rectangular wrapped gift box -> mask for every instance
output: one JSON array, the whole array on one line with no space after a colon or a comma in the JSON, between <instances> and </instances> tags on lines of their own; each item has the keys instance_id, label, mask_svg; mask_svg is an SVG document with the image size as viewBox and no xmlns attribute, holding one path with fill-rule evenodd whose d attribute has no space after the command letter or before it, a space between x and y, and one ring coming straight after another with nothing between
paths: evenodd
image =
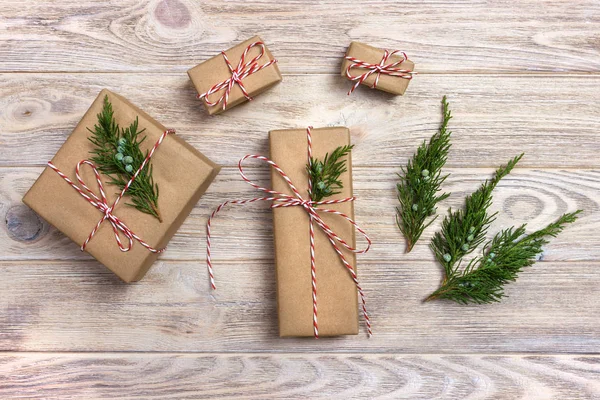
<instances>
[{"instance_id":1,"label":"rectangular wrapped gift box","mask_svg":"<svg viewBox=\"0 0 600 400\"><path fill-rule=\"evenodd\" d=\"M233 75L221 53L187 71L188 75L199 94L207 93L213 86L230 78ZM253 97L265 91L281 81L282 77L276 62L267 67L257 71L243 78L242 82L249 96ZM255 36L231 48L225 52L233 68L237 67L246 48L254 43L263 41L259 36ZM228 97L225 110L229 109L246 101L247 100L239 84L234 84ZM202 102L210 115L224 112L222 103L210 106L203 98ZM261 66L273 60L273 56L265 44L265 51L263 56L257 60L257 66ZM244 62L248 62L261 53L261 47L257 45L249 49ZM224 93L225 89L221 89L208 97L211 102L216 102Z\"/></svg>"},{"instance_id":2,"label":"rectangular wrapped gift box","mask_svg":"<svg viewBox=\"0 0 600 400\"><path fill-rule=\"evenodd\" d=\"M384 56L385 50L378 48L359 42L353 41L347 49L346 56L353 57L359 60L375 65L379 64ZM381 73L376 88L383 91L397 95L403 95L407 89L410 79L385 74ZM414 62L407 60L393 68L403 69L410 71L414 71ZM345 58L342 63L341 76L348 78L346 73L349 66L355 63ZM359 76L369 71L367 69L356 67L352 67L350 71L351 76ZM361 83L371 88L375 82L377 74L373 73ZM390 56L386 63L389 64L401 61L404 57L398 53Z\"/></svg>"},{"instance_id":3,"label":"rectangular wrapped gift box","mask_svg":"<svg viewBox=\"0 0 600 400\"><path fill-rule=\"evenodd\" d=\"M273 217L279 325L280 336L313 336L313 309L310 252L309 219L307 212L301 207L284 207L273 209ZM349 335L358 333L358 303L356 286L325 234L317 227L315 231L315 245L319 336ZM272 130L269 135L271 159L281 167L300 191L303 198L308 198L307 161L307 138L306 129ZM313 157L320 159L338 147L351 144L349 130L344 127L312 129ZM322 212L323 221L354 248L356 240L353 226L338 216ZM353 196L351 158L347 155L347 171L340 176L344 188L334 198L344 198ZM272 187L275 191L294 195L289 186L276 171L272 170ZM354 219L353 201L326 206L345 213ZM355 266L356 257L352 252L342 249L350 264Z\"/></svg>"},{"instance_id":4,"label":"rectangular wrapped gift box","mask_svg":"<svg viewBox=\"0 0 600 400\"><path fill-rule=\"evenodd\" d=\"M161 248L166 246L220 170L218 166L175 134L166 137L151 159L154 180L159 186L159 207L163 222L126 204L129 200L127 193L113 212L134 232L154 248ZM95 208L53 170L47 167L24 197L23 201L43 218L81 246L103 215L100 211ZM87 139L90 135L88 128L92 129L97 122L97 115L102 110L104 98L106 95L112 104L115 118L120 127L127 127L138 116L140 129L146 129L140 136L147 136L141 146L143 152L152 147L166 128L151 117L124 98L107 90L102 90L82 119L51 161L76 184L75 168L78 162L92 157L93 144ZM108 221L104 221L95 235L84 249L126 282L136 281L144 276L158 255L151 252L135 241L130 251L124 252L119 249L115 239L112 227ZM82 178L90 189L98 194L97 184L92 169L84 166L81 170ZM101 175L109 204L112 204L119 192L118 188L107 183L108 177Z\"/></svg>"}]
</instances>

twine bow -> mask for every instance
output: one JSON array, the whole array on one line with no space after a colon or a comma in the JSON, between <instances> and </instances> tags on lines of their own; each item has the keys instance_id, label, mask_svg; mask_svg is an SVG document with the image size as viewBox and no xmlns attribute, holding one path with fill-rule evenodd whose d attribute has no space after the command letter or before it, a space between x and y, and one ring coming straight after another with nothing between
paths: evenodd
<instances>
[{"instance_id":1,"label":"twine bow","mask_svg":"<svg viewBox=\"0 0 600 400\"><path fill-rule=\"evenodd\" d=\"M385 50L382 58L379 64L372 64L361 60L351 56L345 56L345 59L351 61L351 63L346 70L346 75L349 80L356 82L348 93L349 95L372 74L376 74L375 81L371 87L372 89L376 88L381 74L388 75L410 80L416 72L410 70L397 68L395 67L408 60L406 53L398 50L393 51ZM404 57L399 61L387 64L386 63L390 57L398 52ZM351 68L360 68L368 70L365 73L355 76L350 73Z\"/></svg>"},{"instance_id":2,"label":"twine bow","mask_svg":"<svg viewBox=\"0 0 600 400\"><path fill-rule=\"evenodd\" d=\"M314 225L318 226L325 234L354 282L361 299L362 312L369 336L372 335L371 323L366 308L365 295L352 266L347 260L342 251L340 246L354 253L361 254L366 253L371 245L371 240L362 228L349 216L339 211L321 207L319 206L343 203L355 201L355 197L314 202L310 197L312 192L312 183L309 175L308 184L309 199L303 198L299 191L284 171L273 161L264 156L256 155L246 155L238 162L238 169L243 180L255 188L272 196L226 201L220 204L213 212L207 222L207 265L211 287L216 289L211 259L211 221L227 204L243 205L260 201L273 201L272 208L299 206L305 210L309 217L311 268L313 303L313 319L314 337L318 339L317 298L317 286L315 256ZM246 159L257 159L265 162L274 168L286 182L294 194L290 195L260 186L249 179L244 173L242 165ZM319 212L337 215L343 218L355 227L367 241L367 245L364 249L358 250L349 245L346 241L337 235L323 220ZM308 149L308 161L312 159L312 138L311 131L312 127L307 127Z\"/></svg>"},{"instance_id":3,"label":"twine bow","mask_svg":"<svg viewBox=\"0 0 600 400\"><path fill-rule=\"evenodd\" d=\"M130 251L133 245L134 240L138 241L140 244L153 253L163 253L167 248L156 249L145 242L142 238L137 235L121 220L113 213L114 210L134 181L150 160L156 150L160 145L168 134L175 134L174 130L169 129L163 132L159 139L148 153L141 165L124 187L113 203L109 205L99 171L95 165L89 160L83 160L78 163L76 167L76 176L81 186L79 187L50 161L46 164L68 183L85 199L93 206L104 214L93 229L88 237L81 246L81 250L84 251L89 241L93 238L103 222L108 220L112 227L116 241L121 251L126 252ZM81 166L86 165L91 167L94 172L100 195L96 195L85 183L80 174ZM128 245L124 246L119 234L121 233L128 239Z\"/></svg>"},{"instance_id":4,"label":"twine bow","mask_svg":"<svg viewBox=\"0 0 600 400\"><path fill-rule=\"evenodd\" d=\"M246 99L252 100L245 87L242 80L248 76L255 73L276 63L276 59L271 60L264 64L259 66L258 61L265 53L265 46L263 42L258 41L247 46L242 55L236 68L234 68L229 60L225 51L220 51L231 73L231 77L214 85L206 92L195 96L199 99L203 99L208 106L215 106L222 103L222 110L226 109L230 93L234 85L238 84ZM260 53L249 61L245 62L248 53L254 46L260 46ZM222 90L224 90L223 94L214 102L209 100L209 96Z\"/></svg>"}]
</instances>

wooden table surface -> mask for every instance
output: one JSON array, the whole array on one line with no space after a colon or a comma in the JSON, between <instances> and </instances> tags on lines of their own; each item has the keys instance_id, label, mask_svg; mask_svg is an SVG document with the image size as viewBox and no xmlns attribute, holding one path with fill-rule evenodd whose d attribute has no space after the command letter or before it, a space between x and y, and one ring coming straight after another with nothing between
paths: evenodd
<instances>
[{"instance_id":1,"label":"wooden table surface","mask_svg":"<svg viewBox=\"0 0 600 400\"><path fill-rule=\"evenodd\" d=\"M447 1L325 1L264 0L255 2L174 0L97 2L88 0L32 1L0 0L0 398L236 398L585 399L600 399L600 234L600 4L597 0ZM143 281L126 285L22 204L20 200L103 87L124 95L225 168ZM360 335L319 340L278 338L270 209L263 206L229 209L220 216L214 230L214 260L219 290L210 292L204 263L206 215L223 200L256 195L238 176L235 162L246 153L266 154L268 130L307 126L348 125L352 134L357 218L376 242L371 252L359 258L359 271L372 316L374 336ZM507 287L508 298L497 304L477 306L422 301L440 282L441 272L427 245L438 224L428 228L413 252L407 255L394 218L396 175L421 142L436 131L440 118L440 100L445 93L451 102L453 142L447 165L449 198L439 209L457 205L501 164L522 151L527 153L517 169L497 187L493 209L500 212L492 231L527 222L531 230L542 227L565 212L584 209L582 217L547 246L541 260ZM285 81L254 101L212 118L205 113L184 71L253 34L260 34L278 59ZM351 84L338 74L342 56L351 39L407 51L420 73L411 83L405 96L394 97L362 87L347 97ZM268 183L268 170L258 165L250 173Z\"/></svg>"}]
</instances>

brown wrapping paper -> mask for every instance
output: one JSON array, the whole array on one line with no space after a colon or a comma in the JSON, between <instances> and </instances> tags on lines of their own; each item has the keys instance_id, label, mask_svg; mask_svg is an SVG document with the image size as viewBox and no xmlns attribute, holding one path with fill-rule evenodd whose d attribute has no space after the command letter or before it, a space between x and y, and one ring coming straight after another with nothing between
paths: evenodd
<instances>
[{"instance_id":1,"label":"brown wrapping paper","mask_svg":"<svg viewBox=\"0 0 600 400\"><path fill-rule=\"evenodd\" d=\"M231 77L231 73L221 53L187 71L188 75L199 94L205 93L215 85ZM242 81L251 98L265 91L282 80L282 76L276 63L246 77ZM259 36L255 36L225 51L232 66L236 68L245 49L251 44L257 41L263 41ZM226 109L229 109L246 101L248 101L237 83L233 87L230 93ZM223 112L222 103L212 106L207 105L205 101L201 100L210 115L217 114ZM265 44L265 53L258 61L259 66L275 59ZM260 46L255 46L247 53L246 62L260 54ZM224 93L224 89L211 95L209 101L215 101Z\"/></svg>"},{"instance_id":2,"label":"brown wrapping paper","mask_svg":"<svg viewBox=\"0 0 600 400\"><path fill-rule=\"evenodd\" d=\"M312 288L310 259L309 218L303 207L284 207L273 209L273 216L279 325L280 336L313 336ZM358 302L356 285L326 236L319 227L315 225L315 242L319 336L358 334ZM270 132L270 156L285 172L299 190L303 198L308 198L307 191L308 184L306 171L307 157L307 139L306 128L292 130L275 130ZM321 159L337 147L350 144L349 130L344 127L312 129L313 149L313 157ZM355 233L353 227L344 219L331 214L322 213L322 218L338 235L346 240L351 246L355 247ZM332 198L344 198L352 196L351 159L348 155L347 164L348 170L339 177L343 184L341 193ZM276 171L272 170L272 187L276 191L292 195L293 193L285 181ZM327 206L343 212L354 219L354 208L352 202ZM355 266L355 254L343 249L344 253L351 265Z\"/></svg>"},{"instance_id":3,"label":"brown wrapping paper","mask_svg":"<svg viewBox=\"0 0 600 400\"><path fill-rule=\"evenodd\" d=\"M384 49L377 48L360 42L353 41L347 49L346 56L351 56L360 60L373 64L379 64L384 54ZM397 95L403 95L408 86L410 79L381 74L376 88L383 91ZM414 63L408 60L395 67L412 71L414 70ZM350 70L351 76L358 76L363 74L369 70L355 67ZM341 71L341 75L347 78L346 71L349 66L352 62L344 58ZM362 84L371 87L376 80L376 74L371 74ZM396 54L389 57L388 63L398 62L404 58L400 55Z\"/></svg>"},{"instance_id":4,"label":"brown wrapping paper","mask_svg":"<svg viewBox=\"0 0 600 400\"><path fill-rule=\"evenodd\" d=\"M130 198L126 195L120 202L114 212L130 229L155 248L165 247L219 171L219 167L175 134L167 136L152 158L154 180L159 186L159 208L163 219L162 223L152 216L141 212L127 205ZM47 167L22 200L43 218L79 245L83 243L102 216L101 212L95 208L54 171ZM89 159L94 146L89 142L87 128L93 129L102 108L104 96L108 95L113 107L115 118L121 127L127 126L138 116L140 129L145 129L146 139L142 145L142 152L152 147L166 128L124 98L107 90L102 90L90 108L51 161L76 184L75 167L80 160ZM129 252L121 252L115 239L112 227L108 221L104 221L96 234L86 247L86 251L126 282L136 281L143 277L157 257L136 241ZM99 193L92 169L82 165L81 176L94 193ZM102 177L108 200L112 204L119 189L106 183L106 175ZM125 245L128 240L122 236Z\"/></svg>"}]
</instances>

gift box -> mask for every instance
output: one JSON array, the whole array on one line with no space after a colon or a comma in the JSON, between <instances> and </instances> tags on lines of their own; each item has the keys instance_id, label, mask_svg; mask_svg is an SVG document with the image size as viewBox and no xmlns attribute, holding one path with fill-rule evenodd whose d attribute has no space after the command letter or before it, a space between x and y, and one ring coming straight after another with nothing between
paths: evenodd
<instances>
[{"instance_id":1,"label":"gift box","mask_svg":"<svg viewBox=\"0 0 600 400\"><path fill-rule=\"evenodd\" d=\"M102 111L105 95L112 105L116 122L123 128L128 126L138 117L140 129L145 129L140 135L146 137L140 146L142 152L155 150L150 161L154 182L159 186L158 206L162 221L129 205L131 199L127 192L111 213L147 245L155 249L161 249L168 243L220 170L218 166L175 134L166 135L166 128L124 98L107 90L102 90L69 137L50 162L57 170L47 167L23 198L23 202L80 246L85 243L85 250L126 282L136 281L142 278L158 256L135 239L129 251L122 251L118 245L111 220L103 220L96 232L86 244L91 233L105 214L91 204L59 174L58 170L67 178L83 189L76 176L76 167L81 160L91 159L91 151L96 147L90 142L91 132L98 121L97 115ZM81 165L80 176L90 190L100 199L101 194L93 169L88 165ZM112 204L120 192L118 187L109 183L110 178L100 173L99 178L103 185L108 206ZM119 230L119 237L126 248L128 240L123 232ZM154 146L160 138L164 139L159 147Z\"/></svg>"},{"instance_id":2,"label":"gift box","mask_svg":"<svg viewBox=\"0 0 600 400\"><path fill-rule=\"evenodd\" d=\"M397 95L403 95L407 89L408 85L414 74L414 63L407 58L404 52L396 51L391 51L378 48L359 42L353 41L348 48L342 64L341 75L354 82L354 85L350 91L349 94L360 84L364 85Z\"/></svg>"},{"instance_id":3,"label":"gift box","mask_svg":"<svg viewBox=\"0 0 600 400\"><path fill-rule=\"evenodd\" d=\"M277 286L277 298L280 336L313 336L313 300L309 224L308 212L301 206L273 208L273 221ZM321 229L315 226L315 256L318 314L318 336L349 335L358 333L358 319L357 286L326 235ZM269 135L271 159L284 171L304 199L308 199L307 152L308 141L306 129L272 130ZM344 127L312 129L312 147L313 157L322 160L326 153L330 153L338 147L351 144L349 130ZM355 247L355 233L353 225L338 215L327 213L319 213L325 223L340 237L347 241L350 246ZM352 174L350 154L347 158L347 170L339 177L344 186L334 198L338 199L352 197ZM292 190L280 173L272 169L272 190L293 196ZM354 220L354 209L352 200L338 204L329 204L327 208L341 211ZM355 254L345 249L340 248L348 262L355 267Z\"/></svg>"},{"instance_id":4,"label":"gift box","mask_svg":"<svg viewBox=\"0 0 600 400\"><path fill-rule=\"evenodd\" d=\"M263 42L260 37L255 36L188 70L188 75L196 89L198 93L197 97L201 99L210 115L217 114L249 100L273 86L281 81L282 77L277 65L277 61Z\"/></svg>"}]
</instances>

